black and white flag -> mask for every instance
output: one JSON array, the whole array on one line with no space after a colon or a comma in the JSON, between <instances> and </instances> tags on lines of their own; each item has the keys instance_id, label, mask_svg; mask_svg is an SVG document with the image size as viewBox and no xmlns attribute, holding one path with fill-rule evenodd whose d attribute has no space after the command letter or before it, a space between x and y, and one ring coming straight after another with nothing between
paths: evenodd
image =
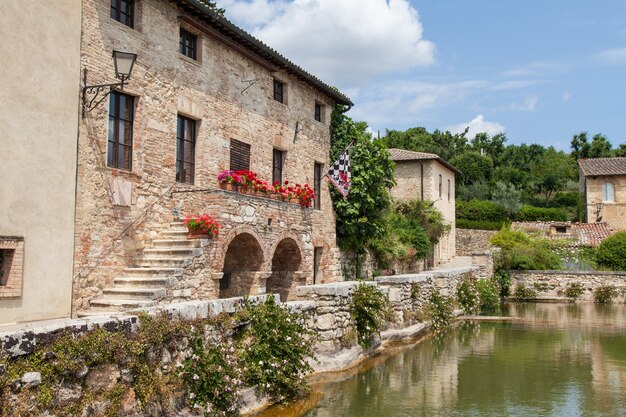
<instances>
[{"instance_id":1,"label":"black and white flag","mask_svg":"<svg viewBox=\"0 0 626 417\"><path fill-rule=\"evenodd\" d=\"M351 182L350 165L350 161L348 147L339 158L333 165L326 175L331 182L346 199L350 191Z\"/></svg>"}]
</instances>

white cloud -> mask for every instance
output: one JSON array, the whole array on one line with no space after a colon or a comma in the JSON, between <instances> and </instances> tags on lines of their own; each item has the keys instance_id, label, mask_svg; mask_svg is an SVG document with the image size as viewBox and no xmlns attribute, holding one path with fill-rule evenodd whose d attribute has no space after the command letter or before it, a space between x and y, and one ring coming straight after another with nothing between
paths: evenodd
<instances>
[{"instance_id":1,"label":"white cloud","mask_svg":"<svg viewBox=\"0 0 626 417\"><path fill-rule=\"evenodd\" d=\"M622 65L626 64L626 48L616 48L614 49L609 49L596 54L593 58L595 62L604 65Z\"/></svg>"},{"instance_id":2,"label":"white cloud","mask_svg":"<svg viewBox=\"0 0 626 417\"><path fill-rule=\"evenodd\" d=\"M566 91L564 92L562 97L564 101L569 101L571 99L572 95L569 91Z\"/></svg>"},{"instance_id":3,"label":"white cloud","mask_svg":"<svg viewBox=\"0 0 626 417\"><path fill-rule=\"evenodd\" d=\"M404 72L416 67L435 64L435 44L423 38L423 28L417 12L407 0L294 0L290 2L265 0L226 0L219 5L226 8L228 16L238 23L253 26L252 34L271 46L289 59L326 81L344 88L357 85L380 75Z\"/></svg>"},{"instance_id":4,"label":"white cloud","mask_svg":"<svg viewBox=\"0 0 626 417\"><path fill-rule=\"evenodd\" d=\"M532 62L525 65L503 72L502 75L506 77L525 77L540 76L551 73L562 71L565 69L565 66L561 64L552 62Z\"/></svg>"},{"instance_id":5,"label":"white cloud","mask_svg":"<svg viewBox=\"0 0 626 417\"><path fill-rule=\"evenodd\" d=\"M511 103L505 106L498 107L493 110L504 110L523 111L527 111L531 112L535 111L537 104L539 100L537 96L533 96L526 99L521 103Z\"/></svg>"},{"instance_id":6,"label":"white cloud","mask_svg":"<svg viewBox=\"0 0 626 417\"><path fill-rule=\"evenodd\" d=\"M473 139L478 133L486 133L492 136L496 134L505 132L505 127L497 122L489 122L485 120L482 114L476 117L468 123L462 123L444 128L452 133L463 133L467 127L469 129L466 138Z\"/></svg>"}]
</instances>

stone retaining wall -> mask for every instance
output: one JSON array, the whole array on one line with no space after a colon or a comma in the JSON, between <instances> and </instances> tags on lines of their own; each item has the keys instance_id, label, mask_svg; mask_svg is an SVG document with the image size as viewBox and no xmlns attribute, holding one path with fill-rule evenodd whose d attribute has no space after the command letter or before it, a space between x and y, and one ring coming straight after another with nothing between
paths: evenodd
<instances>
[{"instance_id":1,"label":"stone retaining wall","mask_svg":"<svg viewBox=\"0 0 626 417\"><path fill-rule=\"evenodd\" d=\"M456 252L457 256L466 256L487 251L491 248L490 239L497 231L489 230L465 229L456 228Z\"/></svg>"},{"instance_id":2,"label":"stone retaining wall","mask_svg":"<svg viewBox=\"0 0 626 417\"><path fill-rule=\"evenodd\" d=\"M619 289L619 296L613 301L622 302L626 301L624 297L626 289L626 272L574 271L510 271L511 281L511 288L514 290L516 286L521 285L536 291L539 299L543 298L548 299L566 299L564 292L568 285L574 283L578 283L584 288L584 292L578 299L592 302L594 289L604 286L611 285Z\"/></svg>"}]
</instances>

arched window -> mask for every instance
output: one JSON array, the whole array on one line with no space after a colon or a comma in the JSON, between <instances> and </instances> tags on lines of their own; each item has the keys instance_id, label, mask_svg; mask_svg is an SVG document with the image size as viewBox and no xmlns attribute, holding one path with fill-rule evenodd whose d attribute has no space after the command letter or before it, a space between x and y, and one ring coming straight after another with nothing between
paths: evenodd
<instances>
[{"instance_id":1,"label":"arched window","mask_svg":"<svg viewBox=\"0 0 626 417\"><path fill-rule=\"evenodd\" d=\"M605 182L603 185L603 202L613 202L615 201L614 190L614 186L613 184L609 182Z\"/></svg>"}]
</instances>

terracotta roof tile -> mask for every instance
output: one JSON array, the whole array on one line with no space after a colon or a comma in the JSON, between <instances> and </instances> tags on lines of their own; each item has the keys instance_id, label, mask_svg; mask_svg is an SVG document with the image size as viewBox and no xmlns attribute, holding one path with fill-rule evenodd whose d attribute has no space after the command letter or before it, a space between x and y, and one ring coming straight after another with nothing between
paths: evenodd
<instances>
[{"instance_id":1,"label":"terracotta roof tile","mask_svg":"<svg viewBox=\"0 0 626 417\"><path fill-rule=\"evenodd\" d=\"M432 153L419 152L395 148L389 148L388 150L390 154L393 161L402 161L425 160L436 160L456 173L461 175L461 171L437 155Z\"/></svg>"},{"instance_id":2,"label":"terracotta roof tile","mask_svg":"<svg viewBox=\"0 0 626 417\"><path fill-rule=\"evenodd\" d=\"M615 232L608 223L583 223L561 222L544 222L539 221L535 222L512 222L511 229L529 232L539 232L543 234L548 238L553 239L572 239L575 245L597 247L602 241L610 236ZM552 230L553 227L567 227L567 233L557 233Z\"/></svg>"},{"instance_id":3,"label":"terracotta roof tile","mask_svg":"<svg viewBox=\"0 0 626 417\"><path fill-rule=\"evenodd\" d=\"M620 175L626 175L626 157L616 157L612 158L604 158L582 159L578 160L578 163L582 172L586 176Z\"/></svg>"}]
</instances>

